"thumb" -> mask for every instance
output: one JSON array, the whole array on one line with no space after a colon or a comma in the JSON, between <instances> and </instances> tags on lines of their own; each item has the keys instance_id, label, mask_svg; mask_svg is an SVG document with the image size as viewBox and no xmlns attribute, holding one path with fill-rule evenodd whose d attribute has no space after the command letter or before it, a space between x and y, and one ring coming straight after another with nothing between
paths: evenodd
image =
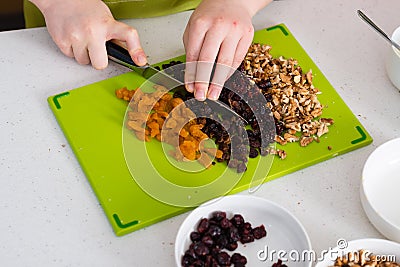
<instances>
[{"instance_id":1,"label":"thumb","mask_svg":"<svg viewBox=\"0 0 400 267\"><path fill-rule=\"evenodd\" d=\"M141 45L137 30L130 26L121 22L115 21L111 27L110 32L110 39L115 39L124 42L129 53L132 59L137 65L142 66L147 63L147 58Z\"/></svg>"}]
</instances>

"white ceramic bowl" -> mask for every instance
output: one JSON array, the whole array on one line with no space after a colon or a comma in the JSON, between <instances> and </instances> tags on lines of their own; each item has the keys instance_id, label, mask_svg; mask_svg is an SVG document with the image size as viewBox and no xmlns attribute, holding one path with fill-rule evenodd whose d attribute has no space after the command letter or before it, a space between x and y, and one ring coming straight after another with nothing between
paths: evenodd
<instances>
[{"instance_id":1,"label":"white ceramic bowl","mask_svg":"<svg viewBox=\"0 0 400 267\"><path fill-rule=\"evenodd\" d=\"M369 156L365 164L362 175L362 181L360 191L361 202L367 216L376 229L380 232L387 238L394 241L400 242L400 200L399 196L400 190L400 138L396 138L381 145Z\"/></svg>"},{"instance_id":2,"label":"white ceramic bowl","mask_svg":"<svg viewBox=\"0 0 400 267\"><path fill-rule=\"evenodd\" d=\"M392 46L389 51L386 60L386 68L387 74L389 78L395 87L400 90L400 51L393 46ZM400 44L400 27L399 27L393 32L392 37L392 39L396 42Z\"/></svg>"},{"instance_id":3,"label":"white ceramic bowl","mask_svg":"<svg viewBox=\"0 0 400 267\"><path fill-rule=\"evenodd\" d=\"M201 218L209 218L214 211L225 211L229 219L235 214L240 214L254 227L264 224L267 232L267 236L251 243L243 245L239 242L238 248L232 252L226 251L231 255L236 252L240 253L246 257L248 261L247 266L271 266L273 262L277 262L276 252L282 250L288 253L293 250L300 251L311 250L311 246L309 238L305 230L301 224L289 211L270 201L265 199L246 195L233 195L215 199L203 204L191 212L189 216L183 222L178 232L175 243L175 258L177 266L181 266L181 259L190 244L190 233L196 229ZM287 253L286 257L288 266L298 267L302 266L306 267L310 267L313 262L300 260L292 261ZM275 250L275 255L268 257ZM286 258L280 257L284 260Z\"/></svg>"},{"instance_id":4,"label":"white ceramic bowl","mask_svg":"<svg viewBox=\"0 0 400 267\"><path fill-rule=\"evenodd\" d=\"M365 239L360 239L347 242L343 239L338 242L338 246L334 248L327 251L324 255L323 259L316 264L315 267L324 267L333 266L334 262L338 256L345 256L348 252L358 253L359 250L363 249L377 256L382 257L386 257L386 259L394 261L399 262L400 258L400 244L395 242L383 239L376 239L369 238Z\"/></svg>"}]
</instances>

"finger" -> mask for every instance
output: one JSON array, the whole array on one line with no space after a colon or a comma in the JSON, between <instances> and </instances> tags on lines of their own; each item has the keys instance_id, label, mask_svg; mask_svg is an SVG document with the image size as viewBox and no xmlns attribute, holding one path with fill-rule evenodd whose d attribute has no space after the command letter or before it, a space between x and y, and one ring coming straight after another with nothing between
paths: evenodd
<instances>
[{"instance_id":1,"label":"finger","mask_svg":"<svg viewBox=\"0 0 400 267\"><path fill-rule=\"evenodd\" d=\"M185 87L188 92L193 93L194 91L194 84L197 67L197 61L193 61L191 62L186 62L184 75L185 75L184 79L185 83Z\"/></svg>"},{"instance_id":2,"label":"finger","mask_svg":"<svg viewBox=\"0 0 400 267\"><path fill-rule=\"evenodd\" d=\"M85 65L90 63L90 60L87 47L86 45L78 43L74 43L73 45L72 43L72 49L74 56L75 60L80 64Z\"/></svg>"},{"instance_id":3,"label":"finger","mask_svg":"<svg viewBox=\"0 0 400 267\"><path fill-rule=\"evenodd\" d=\"M121 22L115 21L111 27L110 31L111 33L109 39L116 39L125 42L128 51L132 59L137 65L142 66L147 63L147 58L140 43L140 42L137 30Z\"/></svg>"},{"instance_id":4,"label":"finger","mask_svg":"<svg viewBox=\"0 0 400 267\"><path fill-rule=\"evenodd\" d=\"M92 66L96 69L104 69L107 67L108 63L108 58L104 40L98 39L90 41L88 47L88 51L90 59Z\"/></svg>"},{"instance_id":5,"label":"finger","mask_svg":"<svg viewBox=\"0 0 400 267\"><path fill-rule=\"evenodd\" d=\"M213 29L208 31L206 35L198 58L199 62L197 65L195 82L194 87L194 94L196 99L201 100L206 99L211 74L215 60L219 51L220 46L222 43L225 36L217 29Z\"/></svg>"},{"instance_id":6,"label":"finger","mask_svg":"<svg viewBox=\"0 0 400 267\"><path fill-rule=\"evenodd\" d=\"M183 38L184 45L186 53L186 58L185 81L185 85L188 92L194 92L194 82L196 77L197 63L202 45L203 45L204 37L206 33L207 29L206 25L198 22L189 23L184 33Z\"/></svg>"},{"instance_id":7,"label":"finger","mask_svg":"<svg viewBox=\"0 0 400 267\"><path fill-rule=\"evenodd\" d=\"M219 96L225 82L229 76L229 74L233 73L232 66L237 46L240 40L240 37L235 37L235 35L231 35L226 38L222 43L219 52L217 60L217 64L212 78L212 82L208 89L208 93L207 97L212 100L217 100Z\"/></svg>"},{"instance_id":8,"label":"finger","mask_svg":"<svg viewBox=\"0 0 400 267\"><path fill-rule=\"evenodd\" d=\"M228 77L230 77L233 73L240 65L245 57L251 44L253 39L253 35L247 35L249 36L244 36L242 37L237 45L235 53L233 58L232 67L232 73L230 73Z\"/></svg>"},{"instance_id":9,"label":"finger","mask_svg":"<svg viewBox=\"0 0 400 267\"><path fill-rule=\"evenodd\" d=\"M62 43L58 43L57 45L60 49L63 54L71 58L75 57L74 56L73 49L72 50L72 45L70 43L64 42Z\"/></svg>"}]
</instances>

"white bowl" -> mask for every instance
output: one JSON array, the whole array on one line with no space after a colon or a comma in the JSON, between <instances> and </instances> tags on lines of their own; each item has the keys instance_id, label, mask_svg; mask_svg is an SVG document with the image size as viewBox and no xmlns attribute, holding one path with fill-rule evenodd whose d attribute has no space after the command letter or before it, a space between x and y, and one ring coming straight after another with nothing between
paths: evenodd
<instances>
[{"instance_id":1,"label":"white bowl","mask_svg":"<svg viewBox=\"0 0 400 267\"><path fill-rule=\"evenodd\" d=\"M300 251L311 250L311 246L309 238L301 223L287 210L268 200L252 196L242 195L233 195L215 199L203 204L191 212L189 216L183 222L178 232L175 243L175 258L177 266L181 266L181 259L190 244L190 233L196 229L201 218L209 218L214 211L225 211L229 219L235 214L241 214L245 220L251 223L253 228L263 224L267 232L267 236L251 243L243 245L239 242L238 248L234 252L227 251L229 255L237 252L245 256L248 261L247 266L271 266L273 262L277 261L276 255L279 250L285 250L288 266L305 266L310 267L313 262L300 260L296 261L291 260L288 254L293 250ZM285 257L281 255L281 259L285 262ZM271 256L272 250L275 250L275 254Z\"/></svg>"},{"instance_id":2,"label":"white bowl","mask_svg":"<svg viewBox=\"0 0 400 267\"><path fill-rule=\"evenodd\" d=\"M381 145L369 156L365 164L362 175L362 181L360 191L361 202L367 216L376 229L387 238L394 241L400 242L400 209L399 205L400 179L400 138L396 138Z\"/></svg>"},{"instance_id":3,"label":"white bowl","mask_svg":"<svg viewBox=\"0 0 400 267\"><path fill-rule=\"evenodd\" d=\"M365 239L360 239L347 242L346 240L342 239L338 241L338 246L334 248L329 250L325 253L323 258L314 267L324 267L333 266L335 261L338 256L345 256L348 252L358 253L359 250L363 249L377 256L381 257L385 256L387 259L392 260L399 262L400 256L400 244L395 242L383 239L378 239L369 238Z\"/></svg>"},{"instance_id":4,"label":"white bowl","mask_svg":"<svg viewBox=\"0 0 400 267\"><path fill-rule=\"evenodd\" d=\"M400 51L393 46L391 46L386 58L386 68L387 74L389 78L395 87L399 90L400 90ZM399 27L392 33L392 38L395 42L400 43L400 27Z\"/></svg>"}]
</instances>

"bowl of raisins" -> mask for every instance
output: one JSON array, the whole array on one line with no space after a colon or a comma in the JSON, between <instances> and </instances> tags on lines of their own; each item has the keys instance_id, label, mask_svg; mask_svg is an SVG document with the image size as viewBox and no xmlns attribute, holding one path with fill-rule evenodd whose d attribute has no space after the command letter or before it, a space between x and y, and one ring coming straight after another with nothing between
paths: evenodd
<instances>
[{"instance_id":1,"label":"bowl of raisins","mask_svg":"<svg viewBox=\"0 0 400 267\"><path fill-rule=\"evenodd\" d=\"M175 260L177 266L232 266L236 267L247 266L289 267L294 266L311 266L312 262L293 258L291 254L296 250L300 255L304 251L311 251L311 244L308 236L303 226L288 210L267 199L253 196L239 194L217 198L204 203L189 214L180 227L175 242Z\"/></svg>"}]
</instances>

